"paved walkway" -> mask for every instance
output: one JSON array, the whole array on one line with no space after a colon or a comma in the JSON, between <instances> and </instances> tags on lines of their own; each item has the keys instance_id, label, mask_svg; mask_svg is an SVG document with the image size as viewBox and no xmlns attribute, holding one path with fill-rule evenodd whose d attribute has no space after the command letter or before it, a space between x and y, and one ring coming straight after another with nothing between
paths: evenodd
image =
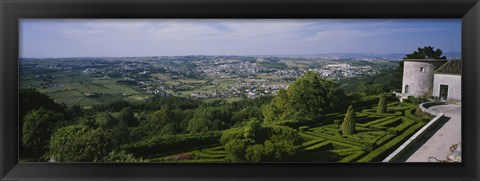
<instances>
[{"instance_id":1,"label":"paved walkway","mask_svg":"<svg viewBox=\"0 0 480 181\"><path fill-rule=\"evenodd\" d=\"M433 106L428 109L431 110L444 113L447 118L438 123L438 125L431 130L429 134L428 131L424 136L423 141L421 140L419 141L417 146L413 146L410 154L406 154L403 161L410 162L429 162L429 157L434 157L440 160L446 160L451 153L450 148L453 144L461 144L461 105L440 105L438 106ZM436 160L432 159L430 161L434 162Z\"/></svg>"}]
</instances>

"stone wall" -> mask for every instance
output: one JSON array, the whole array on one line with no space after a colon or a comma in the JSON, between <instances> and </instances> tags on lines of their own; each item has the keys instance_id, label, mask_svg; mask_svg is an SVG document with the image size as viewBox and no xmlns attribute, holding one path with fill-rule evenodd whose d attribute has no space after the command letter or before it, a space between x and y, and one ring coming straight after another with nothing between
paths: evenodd
<instances>
[{"instance_id":1,"label":"stone wall","mask_svg":"<svg viewBox=\"0 0 480 181\"><path fill-rule=\"evenodd\" d=\"M432 106L440 105L444 105L446 103L444 102L427 102L425 103L419 104L419 108L424 112L428 113L434 116L436 116L441 113L431 110L427 109Z\"/></svg>"}]
</instances>

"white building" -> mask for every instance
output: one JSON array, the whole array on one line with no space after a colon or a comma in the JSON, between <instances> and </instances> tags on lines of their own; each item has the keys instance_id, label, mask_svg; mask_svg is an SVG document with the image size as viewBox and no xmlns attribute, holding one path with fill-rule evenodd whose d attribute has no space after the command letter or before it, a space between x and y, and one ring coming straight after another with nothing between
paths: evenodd
<instances>
[{"instance_id":1,"label":"white building","mask_svg":"<svg viewBox=\"0 0 480 181\"><path fill-rule=\"evenodd\" d=\"M462 65L461 61L449 61L443 65L438 69L434 73L433 92L433 96L439 97L442 100L448 100L448 99L452 100L461 101L461 73Z\"/></svg>"},{"instance_id":2,"label":"white building","mask_svg":"<svg viewBox=\"0 0 480 181\"><path fill-rule=\"evenodd\" d=\"M427 97L432 96L438 97L442 100L452 100L461 101L461 67L462 65L460 60L447 61L443 60L427 59L405 59L404 62L402 93L396 93L401 100L406 99L410 96L418 97L423 96Z\"/></svg>"}]
</instances>

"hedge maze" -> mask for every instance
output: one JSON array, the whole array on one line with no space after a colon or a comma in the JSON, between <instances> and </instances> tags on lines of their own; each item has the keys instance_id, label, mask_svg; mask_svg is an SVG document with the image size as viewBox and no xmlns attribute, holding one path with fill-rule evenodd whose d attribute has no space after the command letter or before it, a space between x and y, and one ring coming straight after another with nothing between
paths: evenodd
<instances>
[{"instance_id":1,"label":"hedge maze","mask_svg":"<svg viewBox=\"0 0 480 181\"><path fill-rule=\"evenodd\" d=\"M301 145L301 149L295 154L285 161L292 162L380 162L424 125L429 120L415 116L416 104L395 102L388 104L386 113L377 113L377 108L373 107L361 110L356 110L356 133L351 135L343 135L340 126L344 118L344 114L336 113L325 116L327 123L323 125L303 126L298 127L299 133L305 140ZM189 152L181 153L189 155L188 159L172 159L176 161L197 162L224 162L228 161L226 151L221 146L207 148L194 150ZM168 158L176 155L163 157L163 160L168 161Z\"/></svg>"}]
</instances>

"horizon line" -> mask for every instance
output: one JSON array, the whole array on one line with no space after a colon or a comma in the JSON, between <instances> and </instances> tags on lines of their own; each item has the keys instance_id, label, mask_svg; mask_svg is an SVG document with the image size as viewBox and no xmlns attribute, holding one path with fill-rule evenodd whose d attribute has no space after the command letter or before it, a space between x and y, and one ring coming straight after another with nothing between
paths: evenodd
<instances>
[{"instance_id":1,"label":"horizon line","mask_svg":"<svg viewBox=\"0 0 480 181\"><path fill-rule=\"evenodd\" d=\"M196 54L174 55L153 55L131 56L84 56L62 57L19 57L19 59L48 59L75 58L133 58L152 57L174 57L195 56L242 56L246 57L263 56L274 56L272 57L278 56L276 57L285 56L319 56L331 54L354 54L375 55L381 55L402 54L409 54L407 53L340 53L336 52L338 53L332 53L310 54L281 54L277 55L259 54L246 55L226 54ZM446 52L443 54L457 53L461 55L461 52ZM445 56L447 55L442 55Z\"/></svg>"}]
</instances>

